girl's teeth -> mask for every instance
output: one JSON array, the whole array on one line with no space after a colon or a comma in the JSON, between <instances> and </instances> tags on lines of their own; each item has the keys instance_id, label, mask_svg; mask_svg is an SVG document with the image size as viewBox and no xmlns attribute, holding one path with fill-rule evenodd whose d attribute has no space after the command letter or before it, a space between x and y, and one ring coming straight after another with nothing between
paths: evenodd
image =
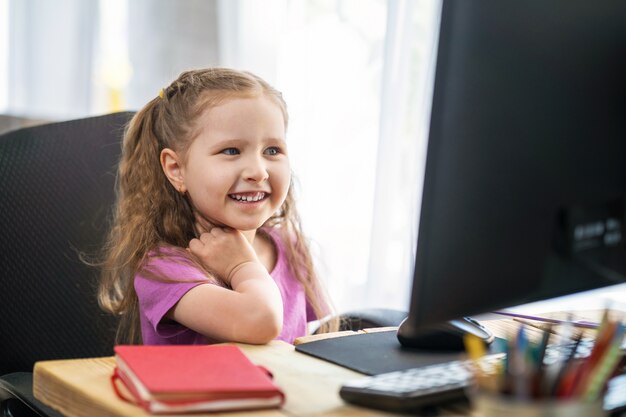
<instances>
[{"instance_id":1,"label":"girl's teeth","mask_svg":"<svg viewBox=\"0 0 626 417\"><path fill-rule=\"evenodd\" d=\"M264 198L265 197L265 193L257 193L256 195L252 196L243 196L234 194L230 197L238 201L255 202L260 200Z\"/></svg>"}]
</instances>

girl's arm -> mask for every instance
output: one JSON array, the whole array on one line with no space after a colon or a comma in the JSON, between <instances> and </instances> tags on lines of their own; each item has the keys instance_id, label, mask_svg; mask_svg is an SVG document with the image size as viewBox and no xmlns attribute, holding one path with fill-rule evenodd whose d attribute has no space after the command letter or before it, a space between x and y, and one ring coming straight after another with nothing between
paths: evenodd
<instances>
[{"instance_id":1,"label":"girl's arm","mask_svg":"<svg viewBox=\"0 0 626 417\"><path fill-rule=\"evenodd\" d=\"M200 284L186 293L166 316L187 327L212 339L258 344L266 343L277 337L282 328L283 305L279 290L266 269L258 259L254 250L240 231L229 229L222 229L217 227L190 242L189 248L205 265L208 269L230 284L231 290L211 284Z\"/></svg>"}]
</instances>

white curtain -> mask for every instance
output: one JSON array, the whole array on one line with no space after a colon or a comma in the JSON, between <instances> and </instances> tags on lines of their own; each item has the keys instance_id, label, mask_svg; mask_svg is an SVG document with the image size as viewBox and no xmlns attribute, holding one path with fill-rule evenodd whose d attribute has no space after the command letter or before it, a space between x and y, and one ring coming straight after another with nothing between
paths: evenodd
<instances>
[{"instance_id":1,"label":"white curtain","mask_svg":"<svg viewBox=\"0 0 626 417\"><path fill-rule=\"evenodd\" d=\"M419 217L434 74L440 6L438 1L389 0L388 7L381 95L380 129L376 165L376 189L374 197L368 273L364 301L365 305L407 309L411 287Z\"/></svg>"},{"instance_id":2,"label":"white curtain","mask_svg":"<svg viewBox=\"0 0 626 417\"><path fill-rule=\"evenodd\" d=\"M189 0L181 1L159 0L1 0L0 9L8 14L7 25L0 33L0 76L8 87L0 99L1 110L6 113L50 120L60 120L126 109L138 109L185 69L218 65L218 53L216 0Z\"/></svg>"},{"instance_id":3,"label":"white curtain","mask_svg":"<svg viewBox=\"0 0 626 417\"><path fill-rule=\"evenodd\" d=\"M91 101L92 61L97 23L98 0L66 0L53 2L44 0L21 0L8 2L9 24L7 47L8 62L7 79L8 91L6 103L8 113L19 115L27 115L45 119L56 119L82 116L89 112Z\"/></svg>"},{"instance_id":4,"label":"white curtain","mask_svg":"<svg viewBox=\"0 0 626 417\"><path fill-rule=\"evenodd\" d=\"M291 117L288 138L292 162L298 182L298 204L306 232L311 238L319 269L339 311L367 307L407 308L413 264L428 119L439 8L439 0L342 0L328 1L298 0L266 2L221 0L218 5L221 64L254 71L277 86L285 94Z\"/></svg>"},{"instance_id":5,"label":"white curtain","mask_svg":"<svg viewBox=\"0 0 626 417\"><path fill-rule=\"evenodd\" d=\"M279 69L279 63L278 56L282 39L285 33L288 6L290 2L283 0L260 1L256 0L217 0L219 59L220 66L252 70L271 84L275 84Z\"/></svg>"},{"instance_id":6,"label":"white curtain","mask_svg":"<svg viewBox=\"0 0 626 417\"><path fill-rule=\"evenodd\" d=\"M217 13L215 0L186 0L182 1L162 0L126 0L128 4L128 38L129 62L133 71L126 90L127 107L138 109L159 93L160 89L167 86L183 71L188 69L214 66L218 64ZM111 0L101 0L106 2Z\"/></svg>"}]
</instances>

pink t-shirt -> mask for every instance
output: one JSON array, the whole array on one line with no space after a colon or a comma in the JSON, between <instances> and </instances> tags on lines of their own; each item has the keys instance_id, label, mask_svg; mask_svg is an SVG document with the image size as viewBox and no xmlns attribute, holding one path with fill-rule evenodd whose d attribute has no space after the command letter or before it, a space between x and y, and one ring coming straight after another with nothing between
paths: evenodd
<instances>
[{"instance_id":1,"label":"pink t-shirt","mask_svg":"<svg viewBox=\"0 0 626 417\"><path fill-rule=\"evenodd\" d=\"M187 259L173 253L166 256L151 256L145 267L135 275L134 286L138 297L143 343L147 345L180 344L203 344L216 342L180 324L165 319L165 315L182 297L186 292L198 285L218 285L206 282L206 274ZM263 229L273 241L277 251L277 259L276 264L270 274L279 288L283 302L283 328L277 339L292 343L294 339L307 334L307 322L316 319L315 313L307 301L302 285L289 269L284 246L277 232L270 229ZM166 280L154 279L154 274L168 278ZM151 275L147 276L146 270L151 271Z\"/></svg>"}]
</instances>

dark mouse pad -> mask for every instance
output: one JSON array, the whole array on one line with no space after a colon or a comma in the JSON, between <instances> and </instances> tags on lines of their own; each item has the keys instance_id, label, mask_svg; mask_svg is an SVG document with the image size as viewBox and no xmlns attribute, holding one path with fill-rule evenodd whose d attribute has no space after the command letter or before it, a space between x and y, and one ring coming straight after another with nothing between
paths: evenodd
<instances>
[{"instance_id":1,"label":"dark mouse pad","mask_svg":"<svg viewBox=\"0 0 626 417\"><path fill-rule=\"evenodd\" d=\"M432 352L402 347L397 338L395 330L389 331L368 333L325 339L302 344L295 346L295 350L368 375L373 375L457 360L465 358L463 352Z\"/></svg>"}]
</instances>

